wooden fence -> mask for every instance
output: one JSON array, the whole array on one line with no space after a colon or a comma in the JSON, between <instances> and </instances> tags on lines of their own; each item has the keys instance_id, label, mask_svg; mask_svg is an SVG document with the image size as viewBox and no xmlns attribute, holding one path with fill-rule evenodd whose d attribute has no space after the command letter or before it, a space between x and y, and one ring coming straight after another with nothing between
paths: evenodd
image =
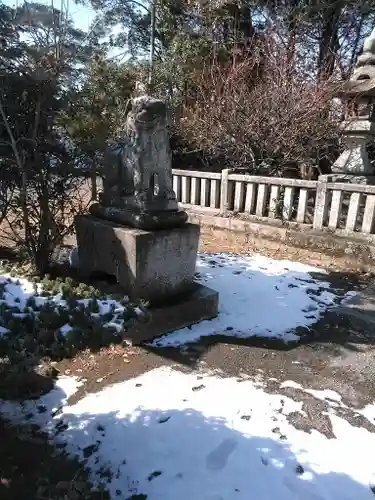
<instances>
[{"instance_id":1,"label":"wooden fence","mask_svg":"<svg viewBox=\"0 0 375 500\"><path fill-rule=\"evenodd\" d=\"M320 176L318 181L309 181L283 178L265 177L235 174L228 170L217 173L180 170L173 169L173 186L179 202L187 207L208 208L222 214L238 214L251 219L271 222L277 220L287 221L293 223L307 225L317 230L343 231L347 233L358 232L368 234L375 234L375 185L369 185L332 182L332 176Z\"/></svg>"}]
</instances>

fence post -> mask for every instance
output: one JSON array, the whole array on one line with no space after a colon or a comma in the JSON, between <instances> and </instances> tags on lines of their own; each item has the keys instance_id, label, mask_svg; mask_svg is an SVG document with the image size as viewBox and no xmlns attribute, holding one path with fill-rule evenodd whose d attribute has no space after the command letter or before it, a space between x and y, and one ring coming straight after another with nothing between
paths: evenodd
<instances>
[{"instance_id":1,"label":"fence post","mask_svg":"<svg viewBox=\"0 0 375 500\"><path fill-rule=\"evenodd\" d=\"M221 179L220 200L220 213L223 214L227 212L228 208L228 204L229 184L228 177L232 170L228 169L224 169L221 173Z\"/></svg>"},{"instance_id":2,"label":"fence post","mask_svg":"<svg viewBox=\"0 0 375 500\"><path fill-rule=\"evenodd\" d=\"M320 175L318 180L315 205L314 210L313 229L321 230L322 229L327 217L328 201L328 197L327 186L329 175Z\"/></svg>"}]
</instances>

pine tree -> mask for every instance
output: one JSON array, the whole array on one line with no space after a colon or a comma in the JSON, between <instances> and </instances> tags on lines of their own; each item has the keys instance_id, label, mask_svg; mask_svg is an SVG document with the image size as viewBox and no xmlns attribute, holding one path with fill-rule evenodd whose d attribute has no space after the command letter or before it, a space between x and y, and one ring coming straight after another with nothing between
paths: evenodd
<instances>
[{"instance_id":1,"label":"pine tree","mask_svg":"<svg viewBox=\"0 0 375 500\"><path fill-rule=\"evenodd\" d=\"M76 79L80 70L79 66L89 56L90 46L83 43L84 35L72 27L71 21L54 8L32 2L15 9L2 9L0 29L4 41L0 59L0 63L5 69L0 75L0 155L6 182L2 182L2 192L6 193L7 204L2 203L2 213L9 223L8 237L13 239L19 247L25 250L40 273L45 272L55 247L66 233L72 230L70 219L75 209L68 198L76 189L79 181L74 174L75 163L66 139L57 126L57 119L68 98L68 88L73 78ZM24 39L21 43L21 33Z\"/></svg>"}]
</instances>

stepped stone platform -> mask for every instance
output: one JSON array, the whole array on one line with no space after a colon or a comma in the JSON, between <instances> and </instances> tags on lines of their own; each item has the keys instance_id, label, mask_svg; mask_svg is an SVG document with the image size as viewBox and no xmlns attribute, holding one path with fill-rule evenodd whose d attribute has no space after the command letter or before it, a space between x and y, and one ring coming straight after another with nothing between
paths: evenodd
<instances>
[{"instance_id":1,"label":"stepped stone platform","mask_svg":"<svg viewBox=\"0 0 375 500\"><path fill-rule=\"evenodd\" d=\"M156 231L146 231L121 225L115 222L98 219L90 215L80 215L75 218L75 223L78 247L78 257L80 272L87 277L98 271L114 276L126 295L135 301L142 299L149 303L146 322L135 322L124 334L123 338L135 345L183 328L192 326L203 320L213 319L218 313L219 293L194 281L194 277L199 237L199 225L187 224L181 227Z\"/></svg>"},{"instance_id":2,"label":"stepped stone platform","mask_svg":"<svg viewBox=\"0 0 375 500\"><path fill-rule=\"evenodd\" d=\"M214 290L197 283L194 283L192 291L175 298L173 302L167 303L157 306L150 306L147 311L149 320L146 322L135 322L123 335L123 339L130 342L133 345L138 345L164 335L199 323L204 320L209 320L214 318L218 315L219 299L219 294Z\"/></svg>"}]
</instances>

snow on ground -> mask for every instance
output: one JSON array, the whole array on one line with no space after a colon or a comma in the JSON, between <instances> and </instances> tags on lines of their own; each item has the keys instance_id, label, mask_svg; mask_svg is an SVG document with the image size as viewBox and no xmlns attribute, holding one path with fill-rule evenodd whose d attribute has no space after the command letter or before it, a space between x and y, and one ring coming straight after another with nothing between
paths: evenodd
<instances>
[{"instance_id":1,"label":"snow on ground","mask_svg":"<svg viewBox=\"0 0 375 500\"><path fill-rule=\"evenodd\" d=\"M293 381L287 380L280 385L280 388L290 388L298 390L302 390L307 393L311 395L315 398L328 403L332 406L340 406L344 408L348 408L342 401L342 396L335 391L328 389L323 390L303 389L302 385Z\"/></svg>"},{"instance_id":2,"label":"snow on ground","mask_svg":"<svg viewBox=\"0 0 375 500\"><path fill-rule=\"evenodd\" d=\"M317 321L323 312L336 305L341 300L336 291L330 288L329 279L313 278L312 273L325 274L322 270L294 262L273 260L261 256L245 257L232 254L202 254L198 257L197 268L197 281L218 291L220 295L220 313L218 318L173 333L157 339L152 343L154 347L180 346L198 341L201 337L219 334L234 337L248 338L253 336L274 338L287 342L299 340L300 336L294 332L297 327L308 328ZM41 307L46 304L50 304L58 310L59 306L67 309L68 305L62 293L49 297L40 296L43 284L35 284L23 278L15 279L4 273L0 278L0 306L4 303L15 309L14 316L21 316L33 311L33 307ZM90 312L91 316L102 316L112 313L112 319L104 325L114 327L120 332L124 327L123 317L127 306L114 300L97 300L98 312ZM61 335L66 336L73 328L68 322L60 328ZM76 304L87 307L89 300L83 299ZM6 329L0 318L0 334L5 333ZM136 310L137 315L142 314L141 310Z\"/></svg>"},{"instance_id":3,"label":"snow on ground","mask_svg":"<svg viewBox=\"0 0 375 500\"><path fill-rule=\"evenodd\" d=\"M330 290L329 280L322 281L312 277L311 273L326 274L320 269L294 262L274 260L260 256L245 257L232 254L200 254L197 264L197 269L200 282L218 291L220 295L220 314L215 320L202 322L190 328L186 328L155 340L152 345L156 347L176 347L198 341L201 337L219 334L233 337L248 338L254 336L278 338L287 342L299 340L300 337L292 331L298 327L308 327L316 322L322 313L337 303L339 299L334 290Z\"/></svg>"},{"instance_id":4,"label":"snow on ground","mask_svg":"<svg viewBox=\"0 0 375 500\"><path fill-rule=\"evenodd\" d=\"M84 381L72 376L61 376L56 380L54 389L37 399L27 400L17 403L10 401L0 399L0 413L13 421L17 423L22 423L25 419L29 420L30 417L36 424L42 427L46 426L50 421L52 416L58 413L66 403L68 399L78 391L79 387L83 385Z\"/></svg>"},{"instance_id":5,"label":"snow on ground","mask_svg":"<svg viewBox=\"0 0 375 500\"><path fill-rule=\"evenodd\" d=\"M320 390L304 388L302 385L291 380L286 380L280 384L280 389L285 389L289 388L297 390L302 391L312 396L316 399L320 400L326 403L332 407L336 408L351 409L343 402L342 397L339 393L335 391L330 389ZM375 402L367 405L362 409L358 410L358 409L354 411L358 416L362 415L370 422L375 426ZM267 379L270 380L277 380L275 379Z\"/></svg>"},{"instance_id":6,"label":"snow on ground","mask_svg":"<svg viewBox=\"0 0 375 500\"><path fill-rule=\"evenodd\" d=\"M136 494L148 500L250 500L374 500L374 494L371 490L375 480L375 467L374 463L375 435L363 428L355 427L336 415L334 407L328 411L335 439L330 439L314 430L309 433L294 428L287 420L291 412L303 412L302 403L280 395L267 393L259 386L248 380L241 381L231 378L223 378L210 374L188 374L164 367L149 372L139 377L105 388L100 392L88 395L72 406L64 406L59 415L52 417L50 412L35 414L34 421L43 423L56 441L65 442L67 451L85 460L95 482L108 482L112 500L119 498L126 499ZM11 403L7 403L5 414L11 412Z\"/></svg>"}]
</instances>

